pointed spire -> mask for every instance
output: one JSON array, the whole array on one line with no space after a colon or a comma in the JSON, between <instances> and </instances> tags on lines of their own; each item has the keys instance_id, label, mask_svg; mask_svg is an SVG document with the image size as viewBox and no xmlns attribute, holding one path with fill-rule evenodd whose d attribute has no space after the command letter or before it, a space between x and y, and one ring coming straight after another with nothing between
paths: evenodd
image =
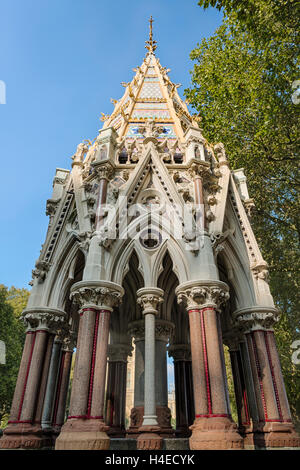
<instances>
[{"instance_id":1,"label":"pointed spire","mask_svg":"<svg viewBox=\"0 0 300 470\"><path fill-rule=\"evenodd\" d=\"M145 42L146 44L145 48L150 52L148 53L153 53L156 49L157 47L157 43L154 39L153 41L153 34L152 25L154 20L153 19L151 15L149 22L150 31L149 32L149 40Z\"/></svg>"}]
</instances>

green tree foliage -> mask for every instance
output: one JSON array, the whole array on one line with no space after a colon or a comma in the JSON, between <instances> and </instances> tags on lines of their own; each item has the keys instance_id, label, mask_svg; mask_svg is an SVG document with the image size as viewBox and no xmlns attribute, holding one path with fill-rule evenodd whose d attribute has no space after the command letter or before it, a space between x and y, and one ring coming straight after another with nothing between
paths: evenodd
<instances>
[{"instance_id":1,"label":"green tree foliage","mask_svg":"<svg viewBox=\"0 0 300 470\"><path fill-rule=\"evenodd\" d=\"M256 211L253 220L253 228L265 258L269 265L271 291L278 307L285 313L277 329L277 340L293 415L300 420L299 395L300 385L296 370L291 361L290 343L299 337L300 285L300 207L299 188L300 184L299 161L299 108L293 87L300 76L297 59L299 51L297 25L299 21L299 6L296 2L280 0L218 1L208 1L200 0L199 6L223 8L226 15L221 26L212 37L203 40L191 53L194 66L192 73L192 86L184 92L192 107L199 113L205 137L212 143L223 142L232 168L244 168L247 176L250 196L255 199Z\"/></svg>"},{"instance_id":2,"label":"green tree foliage","mask_svg":"<svg viewBox=\"0 0 300 470\"><path fill-rule=\"evenodd\" d=\"M18 289L14 287L8 289L4 286L0 284L0 340L5 341L6 351L6 360L5 364L0 364L0 419L1 427L5 427L7 420L12 400L20 363L25 336L25 325L19 320L21 313L25 307L28 299L29 293L26 289Z\"/></svg>"}]
</instances>

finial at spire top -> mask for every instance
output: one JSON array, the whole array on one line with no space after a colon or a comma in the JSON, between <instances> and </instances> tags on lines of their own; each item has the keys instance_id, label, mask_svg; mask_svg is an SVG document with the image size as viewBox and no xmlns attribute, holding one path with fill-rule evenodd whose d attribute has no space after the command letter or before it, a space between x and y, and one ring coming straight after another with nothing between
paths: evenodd
<instances>
[{"instance_id":1,"label":"finial at spire top","mask_svg":"<svg viewBox=\"0 0 300 470\"><path fill-rule=\"evenodd\" d=\"M157 43L154 39L153 41L153 31L152 26L154 19L153 21L152 15L149 20L149 25L150 29L149 34L149 39L150 40L146 41L146 45L145 48L150 52L154 52L157 47Z\"/></svg>"}]
</instances>

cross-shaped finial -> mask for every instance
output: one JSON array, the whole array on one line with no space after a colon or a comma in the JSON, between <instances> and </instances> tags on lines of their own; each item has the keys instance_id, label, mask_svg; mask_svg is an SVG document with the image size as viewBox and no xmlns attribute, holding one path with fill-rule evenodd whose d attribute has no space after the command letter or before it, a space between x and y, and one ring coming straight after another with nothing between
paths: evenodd
<instances>
[{"instance_id":1,"label":"cross-shaped finial","mask_svg":"<svg viewBox=\"0 0 300 470\"><path fill-rule=\"evenodd\" d=\"M156 41L154 40L153 39L153 30L152 28L153 22L154 21L151 15L149 22L150 29L149 36L149 41L146 41L146 46L145 46L148 50L150 52L154 52L157 47L156 45Z\"/></svg>"}]
</instances>

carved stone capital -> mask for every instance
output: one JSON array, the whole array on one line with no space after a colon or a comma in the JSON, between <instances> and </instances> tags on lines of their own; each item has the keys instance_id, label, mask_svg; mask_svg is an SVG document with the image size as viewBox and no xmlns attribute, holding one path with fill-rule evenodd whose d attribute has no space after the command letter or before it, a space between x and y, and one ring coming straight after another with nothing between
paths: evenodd
<instances>
[{"instance_id":1,"label":"carved stone capital","mask_svg":"<svg viewBox=\"0 0 300 470\"><path fill-rule=\"evenodd\" d=\"M190 166L188 170L189 175L194 179L197 177L206 178L211 176L210 165L208 162L204 161L192 160Z\"/></svg>"},{"instance_id":2,"label":"carved stone capital","mask_svg":"<svg viewBox=\"0 0 300 470\"><path fill-rule=\"evenodd\" d=\"M131 345L127 344L122 344L118 343L120 344L112 344L108 345L108 358L109 362L127 362L127 358L132 355L133 348Z\"/></svg>"},{"instance_id":3,"label":"carved stone capital","mask_svg":"<svg viewBox=\"0 0 300 470\"><path fill-rule=\"evenodd\" d=\"M120 303L125 290L118 284L108 281L80 281L72 286L70 295L70 299L79 305L80 309L87 308L106 309L112 311L114 307Z\"/></svg>"},{"instance_id":4,"label":"carved stone capital","mask_svg":"<svg viewBox=\"0 0 300 470\"><path fill-rule=\"evenodd\" d=\"M172 337L174 333L175 326L173 323L166 320L160 319L156 319L155 326L155 339L160 341L169 342Z\"/></svg>"},{"instance_id":5,"label":"carved stone capital","mask_svg":"<svg viewBox=\"0 0 300 470\"><path fill-rule=\"evenodd\" d=\"M169 342L173 335L175 327L173 323L166 320L156 319L155 324L155 339L162 341ZM135 321L129 323L128 328L128 332L131 336L135 338L135 341L140 341L145 339L145 323L144 319Z\"/></svg>"},{"instance_id":6,"label":"carved stone capital","mask_svg":"<svg viewBox=\"0 0 300 470\"><path fill-rule=\"evenodd\" d=\"M28 330L45 330L50 332L48 333L57 334L62 329L65 323L66 317L66 313L62 310L44 307L42 308L29 308L23 311L21 318L24 322Z\"/></svg>"},{"instance_id":7,"label":"carved stone capital","mask_svg":"<svg viewBox=\"0 0 300 470\"><path fill-rule=\"evenodd\" d=\"M104 179L108 180L109 181L111 180L114 174L114 168L113 164L109 161L102 161L98 162L94 162L91 164L95 170L96 173L99 180Z\"/></svg>"},{"instance_id":8,"label":"carved stone capital","mask_svg":"<svg viewBox=\"0 0 300 470\"><path fill-rule=\"evenodd\" d=\"M163 302L163 290L159 288L142 288L137 291L137 303L141 306L143 315L145 315L149 313L153 314L157 314L158 310L159 304Z\"/></svg>"},{"instance_id":9,"label":"carved stone capital","mask_svg":"<svg viewBox=\"0 0 300 470\"><path fill-rule=\"evenodd\" d=\"M238 310L233 313L233 317L235 325L239 330L245 333L252 331L259 330L272 330L272 326L278 321L279 321L280 313L276 308L272 307L265 307L253 306L255 307L246 308Z\"/></svg>"},{"instance_id":10,"label":"carved stone capital","mask_svg":"<svg viewBox=\"0 0 300 470\"><path fill-rule=\"evenodd\" d=\"M140 320L139 320L131 322L128 325L128 334L135 339L135 342L139 341L143 341L145 338L145 323L144 319Z\"/></svg>"},{"instance_id":11,"label":"carved stone capital","mask_svg":"<svg viewBox=\"0 0 300 470\"><path fill-rule=\"evenodd\" d=\"M183 361L191 361L191 352L190 345L186 344L173 344L168 347L168 353L169 357L173 357L174 362Z\"/></svg>"},{"instance_id":12,"label":"carved stone capital","mask_svg":"<svg viewBox=\"0 0 300 470\"><path fill-rule=\"evenodd\" d=\"M187 310L196 309L200 309L206 307L211 307L220 310L221 305L229 299L229 288L224 282L218 281L205 280L203 281L189 281L178 286L175 291L177 297L178 303L186 306Z\"/></svg>"}]
</instances>

